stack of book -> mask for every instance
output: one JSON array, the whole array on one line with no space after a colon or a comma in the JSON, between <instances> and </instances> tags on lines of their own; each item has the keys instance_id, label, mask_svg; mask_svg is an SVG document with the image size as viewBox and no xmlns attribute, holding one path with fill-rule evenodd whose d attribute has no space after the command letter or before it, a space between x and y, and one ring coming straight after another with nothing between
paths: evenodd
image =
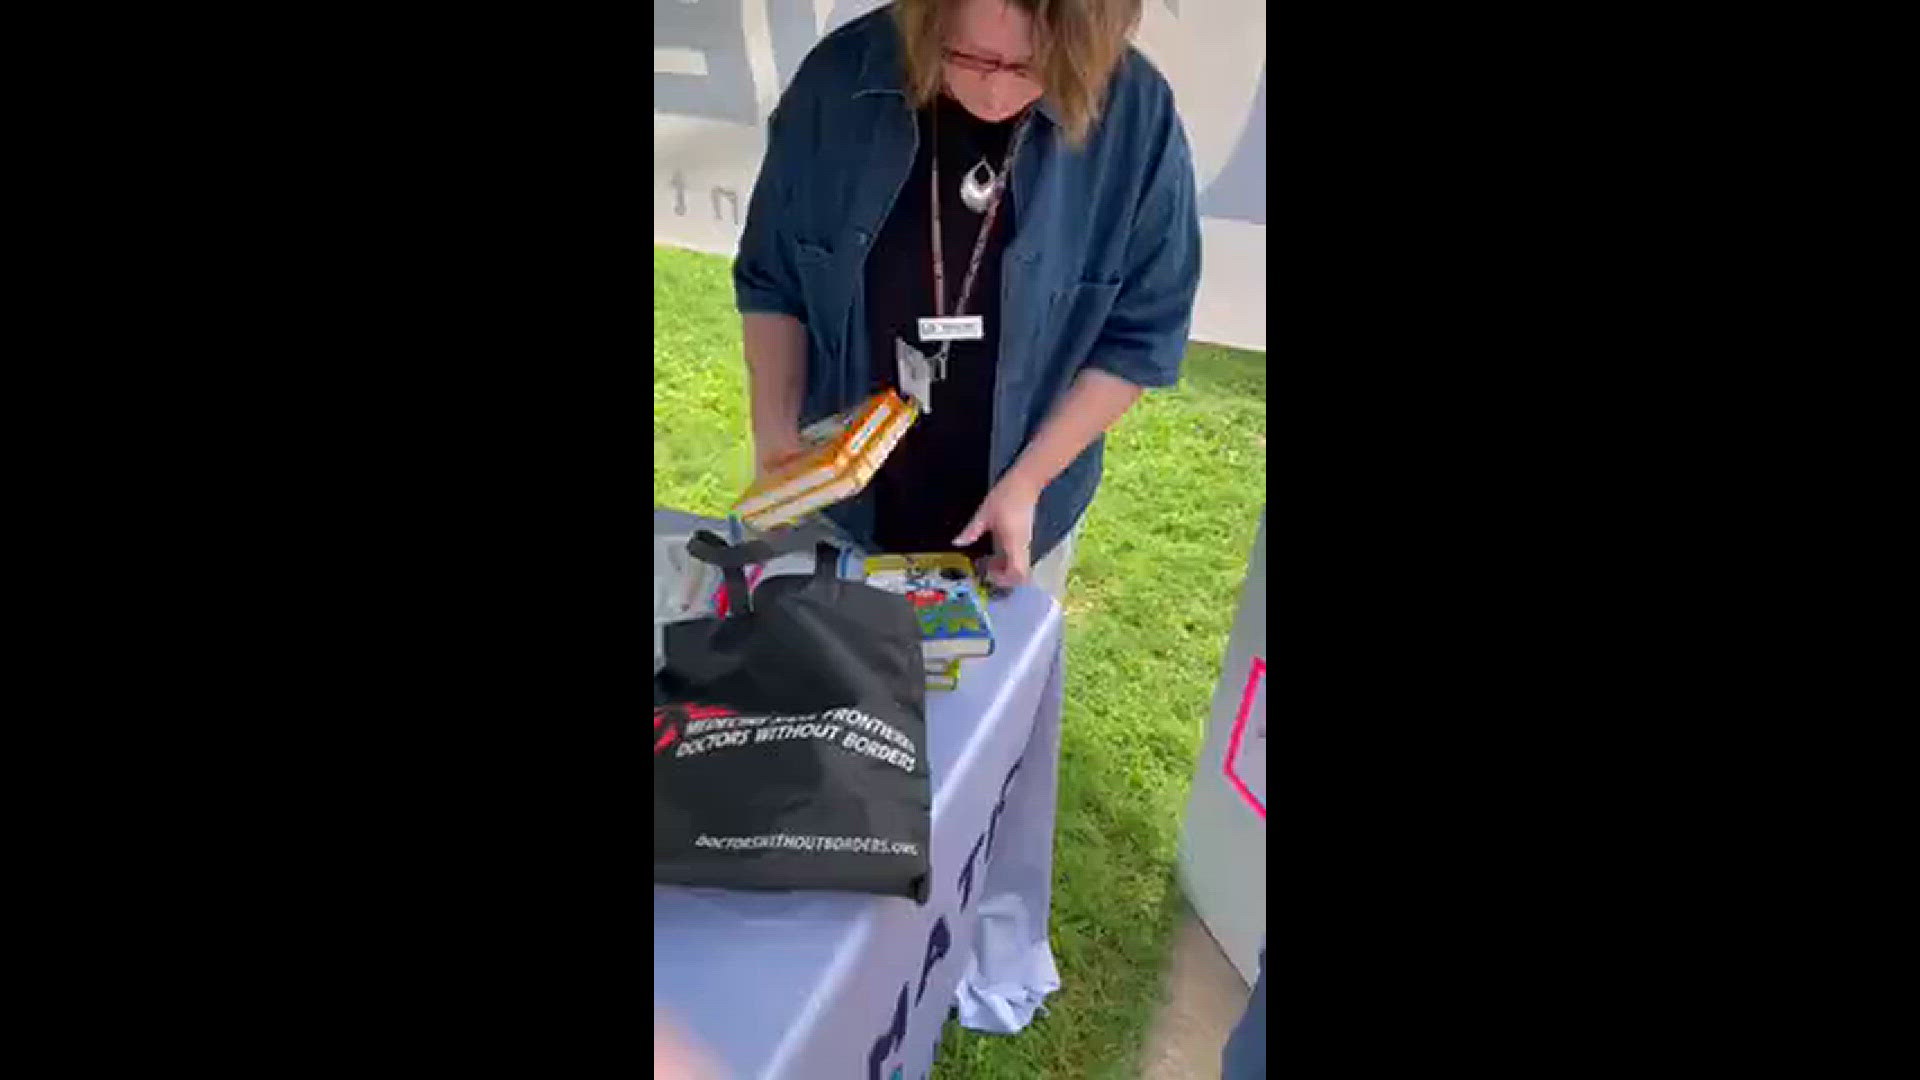
<instances>
[{"instance_id":1,"label":"stack of book","mask_svg":"<svg viewBox=\"0 0 1920 1080\"><path fill-rule=\"evenodd\" d=\"M921 628L928 689L937 690L957 689L964 660L990 655L993 649L993 636L985 596L974 573L971 561L962 553L940 553L872 556L865 561L866 584L903 595L912 603Z\"/></svg>"},{"instance_id":2,"label":"stack of book","mask_svg":"<svg viewBox=\"0 0 1920 1080\"><path fill-rule=\"evenodd\" d=\"M917 417L917 409L889 388L856 408L821 421L800 433L807 449L791 463L749 487L734 507L733 514L751 529L764 530L796 521L809 513L852 497L863 489Z\"/></svg>"},{"instance_id":3,"label":"stack of book","mask_svg":"<svg viewBox=\"0 0 1920 1080\"><path fill-rule=\"evenodd\" d=\"M938 663L929 660L926 667L926 687L931 690L948 691L957 689L959 683L961 660L956 659Z\"/></svg>"}]
</instances>

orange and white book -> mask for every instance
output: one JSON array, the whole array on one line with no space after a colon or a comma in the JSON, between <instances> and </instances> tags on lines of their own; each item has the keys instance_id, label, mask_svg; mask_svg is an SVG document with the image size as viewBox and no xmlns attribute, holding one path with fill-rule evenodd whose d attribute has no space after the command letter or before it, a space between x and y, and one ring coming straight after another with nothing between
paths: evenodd
<instances>
[{"instance_id":1,"label":"orange and white book","mask_svg":"<svg viewBox=\"0 0 1920 1080\"><path fill-rule=\"evenodd\" d=\"M808 448L801 456L762 482L750 486L732 510L745 525L761 530L788 523L809 513L852 497L864 488L917 417L917 409L889 388L855 408L817 423L801 434Z\"/></svg>"}]
</instances>

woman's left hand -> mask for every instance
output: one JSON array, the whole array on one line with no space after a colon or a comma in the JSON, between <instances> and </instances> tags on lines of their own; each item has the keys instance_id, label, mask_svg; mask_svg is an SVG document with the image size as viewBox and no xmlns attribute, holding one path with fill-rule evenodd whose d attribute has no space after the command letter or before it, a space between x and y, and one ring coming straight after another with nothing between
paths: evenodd
<instances>
[{"instance_id":1,"label":"woman's left hand","mask_svg":"<svg viewBox=\"0 0 1920 1080\"><path fill-rule=\"evenodd\" d=\"M955 548L963 548L975 542L985 533L992 533L994 553L988 563L988 578L993 584L1006 587L1022 584L1027 580L1034 517L1039 489L1010 471L988 494L967 526L954 541Z\"/></svg>"}]
</instances>

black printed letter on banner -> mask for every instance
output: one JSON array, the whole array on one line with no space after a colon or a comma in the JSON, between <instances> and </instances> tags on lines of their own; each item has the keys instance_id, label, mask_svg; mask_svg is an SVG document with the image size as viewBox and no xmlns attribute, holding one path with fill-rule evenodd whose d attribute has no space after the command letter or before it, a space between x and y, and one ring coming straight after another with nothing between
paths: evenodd
<instances>
[{"instance_id":1,"label":"black printed letter on banner","mask_svg":"<svg viewBox=\"0 0 1920 1080\"><path fill-rule=\"evenodd\" d=\"M908 996L909 987L903 984L900 990L889 1029L876 1040L870 1053L868 1080L880 1080L882 1068L889 1055L904 1042L907 1024Z\"/></svg>"},{"instance_id":2,"label":"black printed letter on banner","mask_svg":"<svg viewBox=\"0 0 1920 1080\"><path fill-rule=\"evenodd\" d=\"M951 936L944 917L940 917L935 923L927 942L923 967L914 1001L918 1005L926 990L930 973L935 964L947 955L951 944Z\"/></svg>"}]
</instances>

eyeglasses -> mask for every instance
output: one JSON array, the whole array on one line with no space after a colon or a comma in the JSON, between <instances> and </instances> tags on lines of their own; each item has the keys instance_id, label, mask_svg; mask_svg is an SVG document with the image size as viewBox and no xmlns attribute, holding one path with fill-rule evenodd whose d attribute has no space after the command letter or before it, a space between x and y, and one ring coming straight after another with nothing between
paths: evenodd
<instances>
[{"instance_id":1,"label":"eyeglasses","mask_svg":"<svg viewBox=\"0 0 1920 1080\"><path fill-rule=\"evenodd\" d=\"M1033 79L1032 67L1026 62L1012 63L951 48L943 48L944 58L962 69L983 75L992 75L999 72L1005 72L1021 78Z\"/></svg>"}]
</instances>

